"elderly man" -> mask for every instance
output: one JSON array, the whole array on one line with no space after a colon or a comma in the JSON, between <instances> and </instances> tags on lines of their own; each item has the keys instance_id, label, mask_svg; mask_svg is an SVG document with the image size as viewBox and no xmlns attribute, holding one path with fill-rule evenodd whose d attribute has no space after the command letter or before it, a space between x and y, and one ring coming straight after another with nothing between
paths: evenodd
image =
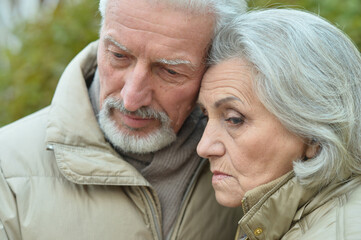
<instances>
[{"instance_id":1,"label":"elderly man","mask_svg":"<svg viewBox=\"0 0 361 240\"><path fill-rule=\"evenodd\" d=\"M99 8L103 18L99 41L91 44L72 61L62 75L52 102L50 106L0 130L0 239L47 239L87 239L233 239L239 209L227 209L217 205L211 186L211 177L208 164L196 155L195 148L203 130L200 112L194 106L202 76L205 70L204 61L214 33L235 15L242 13L246 7L245 1L230 1L210 0L206 1L136 0L101 0Z\"/></svg>"}]
</instances>

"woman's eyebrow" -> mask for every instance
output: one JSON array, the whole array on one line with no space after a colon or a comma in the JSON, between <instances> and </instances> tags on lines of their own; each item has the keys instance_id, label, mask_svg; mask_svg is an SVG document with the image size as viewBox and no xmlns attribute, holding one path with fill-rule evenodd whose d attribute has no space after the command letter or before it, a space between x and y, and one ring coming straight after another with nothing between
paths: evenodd
<instances>
[{"instance_id":1,"label":"woman's eyebrow","mask_svg":"<svg viewBox=\"0 0 361 240\"><path fill-rule=\"evenodd\" d=\"M234 96L229 96L231 97L227 97L219 100L214 103L214 107L217 108L219 108L222 104L232 101L239 101L243 103L244 102L240 99Z\"/></svg>"},{"instance_id":2,"label":"woman's eyebrow","mask_svg":"<svg viewBox=\"0 0 361 240\"><path fill-rule=\"evenodd\" d=\"M236 97L232 96L228 97L227 97L219 100L214 103L213 106L215 108L219 108L221 105L231 101L238 101L243 103L244 102L240 99ZM197 100L196 104L201 108L205 109L204 105L198 100Z\"/></svg>"}]
</instances>

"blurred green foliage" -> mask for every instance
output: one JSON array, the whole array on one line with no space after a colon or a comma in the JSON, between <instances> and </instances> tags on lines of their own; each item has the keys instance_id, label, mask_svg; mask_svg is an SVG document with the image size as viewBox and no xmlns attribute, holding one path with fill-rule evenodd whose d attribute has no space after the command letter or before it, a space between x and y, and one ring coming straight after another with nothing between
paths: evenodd
<instances>
[{"instance_id":1,"label":"blurred green foliage","mask_svg":"<svg viewBox=\"0 0 361 240\"><path fill-rule=\"evenodd\" d=\"M42 16L35 21L21 24L14 29L15 33L23 43L21 50L15 53L7 49L0 48L0 126L4 125L48 105L50 102L60 75L70 60L83 48L90 42L98 38L100 16L97 11L98 0L63 0L52 14ZM348 34L360 49L361 45L361 5L359 0L346 0L342 1L336 0L249 0L250 8L263 7L289 7L302 9L317 13L330 21Z\"/></svg>"},{"instance_id":2,"label":"blurred green foliage","mask_svg":"<svg viewBox=\"0 0 361 240\"><path fill-rule=\"evenodd\" d=\"M361 49L361 0L342 0L344 1L336 0L249 0L249 4L250 8L279 7L285 8L283 7L293 8L310 11L319 15L326 19L334 25L345 32L353 41L357 45L359 50Z\"/></svg>"},{"instance_id":3,"label":"blurred green foliage","mask_svg":"<svg viewBox=\"0 0 361 240\"><path fill-rule=\"evenodd\" d=\"M98 37L100 17L97 11L99 1L95 0L66 1L62 0L53 13L42 13L42 16L31 22L27 22L15 27L14 32L17 37L21 40L23 45L20 50L15 52L8 49L0 49L0 126L6 124L31 113L41 108L50 104L56 86L59 78L65 68L71 59L90 42L96 40Z\"/></svg>"}]
</instances>

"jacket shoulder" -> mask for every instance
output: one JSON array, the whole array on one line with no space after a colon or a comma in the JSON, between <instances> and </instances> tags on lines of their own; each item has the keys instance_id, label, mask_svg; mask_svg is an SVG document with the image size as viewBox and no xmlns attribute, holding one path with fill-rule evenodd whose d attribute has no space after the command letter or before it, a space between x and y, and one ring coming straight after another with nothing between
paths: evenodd
<instances>
[{"instance_id":1,"label":"jacket shoulder","mask_svg":"<svg viewBox=\"0 0 361 240\"><path fill-rule=\"evenodd\" d=\"M332 239L358 239L361 234L361 190L361 184L356 188L334 198L323 204L308 215L306 216L288 232L283 239Z\"/></svg>"},{"instance_id":2,"label":"jacket shoulder","mask_svg":"<svg viewBox=\"0 0 361 240\"><path fill-rule=\"evenodd\" d=\"M0 166L3 172L5 178L11 177L28 176L37 175L41 169L41 160L50 153L46 149L45 136L49 106L14 122L1 128L0 129Z\"/></svg>"},{"instance_id":3,"label":"jacket shoulder","mask_svg":"<svg viewBox=\"0 0 361 240\"><path fill-rule=\"evenodd\" d=\"M343 234L349 239L356 239L360 238L361 234L361 220L360 215L361 217L361 182L358 187L349 193L345 195L342 206L338 212L340 218L338 222L343 228Z\"/></svg>"}]
</instances>

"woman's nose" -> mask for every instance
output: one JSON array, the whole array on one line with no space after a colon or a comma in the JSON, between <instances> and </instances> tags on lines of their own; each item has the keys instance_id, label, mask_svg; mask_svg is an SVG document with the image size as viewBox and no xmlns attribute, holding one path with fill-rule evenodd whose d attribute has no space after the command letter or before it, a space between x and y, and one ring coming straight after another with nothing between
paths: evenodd
<instances>
[{"instance_id":1,"label":"woman's nose","mask_svg":"<svg viewBox=\"0 0 361 240\"><path fill-rule=\"evenodd\" d=\"M223 131L216 126L217 125L212 125L208 122L203 134L203 135L199 143L198 142L197 151L198 155L204 158L219 157L224 155L225 153L225 148L221 138L221 134L217 131Z\"/></svg>"}]
</instances>

